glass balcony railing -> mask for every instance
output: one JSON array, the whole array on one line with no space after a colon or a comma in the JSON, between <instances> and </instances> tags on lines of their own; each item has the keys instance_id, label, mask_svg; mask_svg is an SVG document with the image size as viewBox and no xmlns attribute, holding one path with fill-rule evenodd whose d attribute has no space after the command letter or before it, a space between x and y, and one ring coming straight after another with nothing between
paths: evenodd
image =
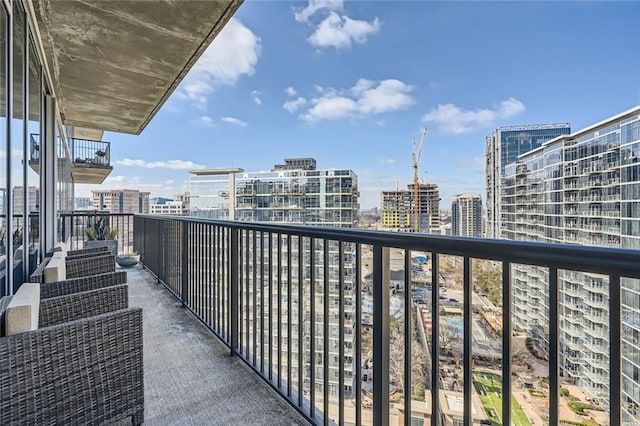
<instances>
[{"instance_id":1,"label":"glass balcony railing","mask_svg":"<svg viewBox=\"0 0 640 426\"><path fill-rule=\"evenodd\" d=\"M598 396L581 402L606 424L625 424L623 405L621 367L625 356L621 339L621 281L639 279L638 252L630 250L382 232L365 230L221 221L201 219L135 215L133 230L134 248L139 251L145 268L152 274L239 357L313 424L412 424L419 419L422 424L561 424L560 412L577 401L574 389L568 397L568 386L600 386L581 394ZM606 276L608 293L597 306L607 313L607 327L585 330L585 320L574 322L562 312L560 278L570 270ZM522 269L543 269L547 291L537 294L544 309L531 310L526 298L515 298L517 282L510 277L522 275ZM589 367L584 359L597 357L597 367L609 372L595 382L574 372ZM521 350L539 354L536 364L546 370L533 376ZM422 273L435 283L446 269L448 277L443 287L415 279L418 257ZM482 290L492 274L498 291ZM449 266L458 266L459 274Z\"/></svg>"}]
</instances>

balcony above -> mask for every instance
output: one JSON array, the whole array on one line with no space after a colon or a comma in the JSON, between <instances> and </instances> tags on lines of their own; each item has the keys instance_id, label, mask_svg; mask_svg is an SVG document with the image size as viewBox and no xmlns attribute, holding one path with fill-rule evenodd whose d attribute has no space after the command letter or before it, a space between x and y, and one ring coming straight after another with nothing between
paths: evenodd
<instances>
[{"instance_id":1,"label":"balcony above","mask_svg":"<svg viewBox=\"0 0 640 426\"><path fill-rule=\"evenodd\" d=\"M74 138L70 138L69 141L71 164L71 173L73 178L73 182L77 184L101 184L109 175L113 169L110 163L110 142L89 140ZM29 165L36 173L39 173L40 141L38 134L31 134ZM59 158L59 162L66 161L66 158Z\"/></svg>"},{"instance_id":2,"label":"balcony above","mask_svg":"<svg viewBox=\"0 0 640 426\"><path fill-rule=\"evenodd\" d=\"M45 68L51 74L63 124L102 130L139 134L230 19L242 2L241 0L219 1L161 1L145 2L63 1L37 0L32 2L46 57Z\"/></svg>"}]
</instances>

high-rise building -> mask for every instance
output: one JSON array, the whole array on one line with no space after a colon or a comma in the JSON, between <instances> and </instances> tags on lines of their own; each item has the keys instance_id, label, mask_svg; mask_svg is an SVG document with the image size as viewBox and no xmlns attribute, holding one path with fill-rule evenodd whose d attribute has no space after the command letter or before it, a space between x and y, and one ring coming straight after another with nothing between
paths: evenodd
<instances>
[{"instance_id":1,"label":"high-rise building","mask_svg":"<svg viewBox=\"0 0 640 426\"><path fill-rule=\"evenodd\" d=\"M91 197L75 197L75 209L78 210L91 209L93 205L93 201Z\"/></svg>"},{"instance_id":2,"label":"high-rise building","mask_svg":"<svg viewBox=\"0 0 640 426\"><path fill-rule=\"evenodd\" d=\"M452 200L452 235L471 237L482 237L482 203L480 194L465 193L454 196Z\"/></svg>"},{"instance_id":3,"label":"high-rise building","mask_svg":"<svg viewBox=\"0 0 640 426\"><path fill-rule=\"evenodd\" d=\"M439 205L440 199L438 185L429 183L420 183L418 186L418 203L415 202L414 184L412 183L407 185L407 189L402 189L382 191L381 197L382 219L382 227L394 229L402 231L414 231L414 218L416 214L419 216L419 232L434 233L440 233L440 212Z\"/></svg>"},{"instance_id":4,"label":"high-rise building","mask_svg":"<svg viewBox=\"0 0 640 426\"><path fill-rule=\"evenodd\" d=\"M167 201L160 204L150 204L150 214L172 215L183 216L188 216L189 212L182 201Z\"/></svg>"},{"instance_id":5,"label":"high-rise building","mask_svg":"<svg viewBox=\"0 0 640 426\"><path fill-rule=\"evenodd\" d=\"M94 209L107 211L111 213L149 213L149 192L142 192L137 190L123 189L117 190L93 190L92 195L93 205Z\"/></svg>"},{"instance_id":6,"label":"high-rise building","mask_svg":"<svg viewBox=\"0 0 640 426\"><path fill-rule=\"evenodd\" d=\"M520 126L500 127L485 138L486 156L486 201L487 221L486 236L490 238L500 238L501 220L500 214L501 180L507 165L516 161L519 156L539 147L545 142L561 135L570 134L570 123L565 123L553 124L527 125Z\"/></svg>"},{"instance_id":7,"label":"high-rise building","mask_svg":"<svg viewBox=\"0 0 640 426\"><path fill-rule=\"evenodd\" d=\"M572 134L558 137L519 157L518 162L506 166L502 192L503 237L509 239L639 249L640 245L640 126L640 106L632 109ZM607 276L561 270L558 277L559 291L561 367L564 375L570 377L586 394L600 405L608 407L609 389L609 348L608 333L609 325L609 284ZM513 321L515 326L529 332L539 353L546 355L548 348L549 287L547 270L535 266L513 265ZM622 411L624 424L640 424L640 365L638 358L640 345L640 280L622 278L622 381L623 402Z\"/></svg>"},{"instance_id":8,"label":"high-rise building","mask_svg":"<svg viewBox=\"0 0 640 426\"><path fill-rule=\"evenodd\" d=\"M314 159L285 159L286 166L275 166L271 172L234 172L230 169L192 171L189 180L190 198L190 214L194 216L223 219L233 217L239 221L343 227L355 227L359 207L358 200L357 174L347 169L317 170ZM343 256L343 277L341 281L339 269L332 267L328 269L329 299L329 325L331 330L337 330L341 321L345 329L344 348L344 392L349 395L353 387L352 367L353 355L354 282L355 266L353 262L354 246L345 243L341 249L337 244L329 244L327 248L329 257ZM293 264L297 264L299 255L306 270L311 264L309 241L305 239L303 253L299 252L297 243L291 246L291 255L287 251L289 246L285 243L278 245L284 259L290 257ZM292 357L297 358L295 351L302 345L305 362L305 380L311 380L311 341L299 342L297 336L293 336ZM329 393L331 401L336 401L339 393L339 367L336 361L329 364ZM274 241L256 236L248 242L254 252L274 251ZM336 332L329 335L329 359L337 361L339 354L339 339ZM322 395L324 372L316 362L316 384L306 384L314 387ZM305 300L309 300L311 289L310 276L305 276L304 285ZM311 328L311 313L306 305L303 317L304 327ZM315 314L315 328L322 330L324 317ZM325 284L324 279L317 274L314 289L322 288ZM316 299L316 312L320 312L325 302L323 296ZM269 267L258 273L268 282ZM341 292L343 300L343 319L339 313ZM292 315L292 324L298 326L298 315ZM276 345L270 359L278 357ZM293 367L293 378L298 376L297 367ZM320 258L315 260L317 268L324 260ZM272 273L277 276L277 267L273 267ZM292 268L292 273L297 275L297 268ZM273 322L272 328L277 330L277 323ZM258 332L257 339L265 338ZM340 282L345 286L341 291Z\"/></svg>"}]
</instances>

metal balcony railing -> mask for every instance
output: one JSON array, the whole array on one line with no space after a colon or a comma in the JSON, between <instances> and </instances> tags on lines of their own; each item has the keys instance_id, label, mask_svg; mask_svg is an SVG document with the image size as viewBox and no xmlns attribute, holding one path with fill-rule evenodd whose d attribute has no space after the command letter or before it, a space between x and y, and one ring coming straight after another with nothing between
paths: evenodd
<instances>
[{"instance_id":1,"label":"metal balcony railing","mask_svg":"<svg viewBox=\"0 0 640 426\"><path fill-rule=\"evenodd\" d=\"M89 140L73 138L68 138L72 161L74 165L83 165L101 167L110 167L110 142ZM30 134L30 162L37 163L40 157L40 134Z\"/></svg>"},{"instance_id":2,"label":"metal balcony railing","mask_svg":"<svg viewBox=\"0 0 640 426\"><path fill-rule=\"evenodd\" d=\"M428 253L433 283L439 282L439 262L443 255L460 256L463 268L462 327L460 335L463 384L462 401L464 424L475 422L472 407L473 386L472 337L472 299L473 293L471 259L485 259L502 263L501 376L501 424L512 424L512 334L513 290L511 286L512 264L527 264L546 268L550 292L548 296L549 424L559 424L560 320L558 270L571 270L603 274L609 279L609 311L608 346L597 347L608 355L610 424L621 424L621 277L640 278L637 251L617 249L348 229L206 220L195 218L136 215L134 219L134 245L147 269L242 360L314 424L344 424L348 414L350 423L360 424L372 421L374 425L389 425L391 407L400 407L406 413L412 413L412 397L406 397L395 403L390 402L391 385L403 383L405 389L412 389L412 354L414 324L423 305L413 303L411 290L402 294L404 309L400 310L390 306L388 251L400 249L404 255L404 283L411 282L412 251ZM432 373L441 371L441 340L438 332L430 332L425 339L430 368L426 384L430 391L431 425L438 425L442 418L443 376ZM441 330L440 323L452 326L441 317L440 305L442 289L433 285L429 306L431 330ZM390 350L400 354L403 373L390 379ZM355 271L352 277L345 274L344 261L346 253L354 258ZM365 288L361 265L372 264L372 283ZM346 326L344 321L322 321L337 310L337 318L353 318L353 326ZM353 288L353 307L346 304L345 288ZM341 360L353 359L353 379ZM371 346L364 351L362 341L372 337ZM411 415L404 415L404 425L411 424ZM337 307L321 301L337 299Z\"/></svg>"}]
</instances>

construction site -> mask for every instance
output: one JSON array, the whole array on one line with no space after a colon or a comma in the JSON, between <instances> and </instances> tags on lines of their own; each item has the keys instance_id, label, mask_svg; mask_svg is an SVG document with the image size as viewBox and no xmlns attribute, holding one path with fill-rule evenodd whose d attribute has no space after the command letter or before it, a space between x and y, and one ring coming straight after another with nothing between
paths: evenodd
<instances>
[{"instance_id":1,"label":"construction site","mask_svg":"<svg viewBox=\"0 0 640 426\"><path fill-rule=\"evenodd\" d=\"M430 233L440 233L440 210L439 206L440 198L439 189L437 184L420 181L418 175L418 166L425 140L427 129L423 127L420 141L413 140L412 152L413 182L408 184L406 189L384 190L381 197L381 207L382 211L381 220L383 228L403 232Z\"/></svg>"}]
</instances>

